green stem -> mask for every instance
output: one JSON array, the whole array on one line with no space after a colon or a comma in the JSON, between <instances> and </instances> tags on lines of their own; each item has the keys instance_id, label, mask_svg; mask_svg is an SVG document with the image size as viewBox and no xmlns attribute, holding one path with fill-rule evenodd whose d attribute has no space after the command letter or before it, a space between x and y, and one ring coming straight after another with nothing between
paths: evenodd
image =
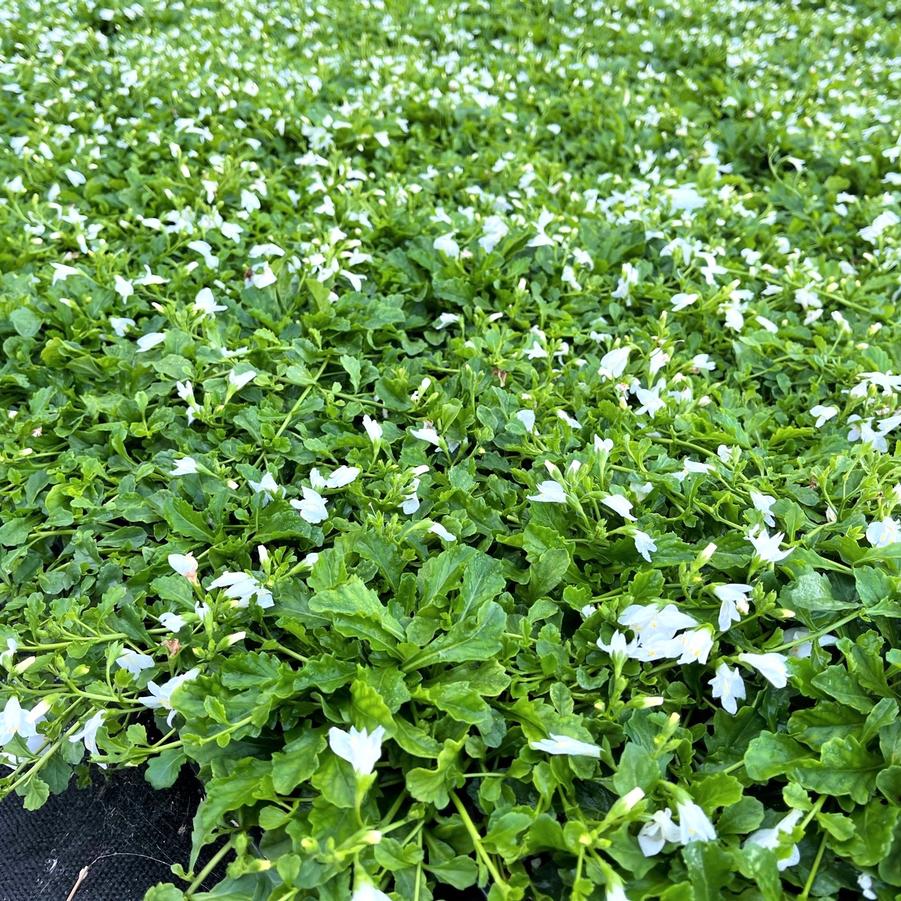
<instances>
[{"instance_id":1,"label":"green stem","mask_svg":"<svg viewBox=\"0 0 901 901\"><path fill-rule=\"evenodd\" d=\"M819 847L810 872L804 886L800 899L807 899L813 886L815 879L825 851L826 843L826 835L824 832Z\"/></svg>"},{"instance_id":2,"label":"green stem","mask_svg":"<svg viewBox=\"0 0 901 901\"><path fill-rule=\"evenodd\" d=\"M480 835L464 806L455 792L451 792L450 796L475 847L476 852L485 865L497 885L506 892L508 888L507 883L502 877L482 844Z\"/></svg>"},{"instance_id":3,"label":"green stem","mask_svg":"<svg viewBox=\"0 0 901 901\"><path fill-rule=\"evenodd\" d=\"M203 882L223 858L232 849L232 839L229 839L213 856L191 883L185 892L185 896L189 897L200 887Z\"/></svg>"}]
</instances>

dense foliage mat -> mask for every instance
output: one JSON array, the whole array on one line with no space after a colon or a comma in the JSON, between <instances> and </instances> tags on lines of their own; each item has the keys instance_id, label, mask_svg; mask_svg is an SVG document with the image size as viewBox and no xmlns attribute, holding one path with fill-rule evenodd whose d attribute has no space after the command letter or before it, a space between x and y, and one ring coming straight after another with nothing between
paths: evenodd
<instances>
[{"instance_id":1,"label":"dense foliage mat","mask_svg":"<svg viewBox=\"0 0 901 901\"><path fill-rule=\"evenodd\" d=\"M0 786L34 809L97 766L142 766L151 785L165 788L189 765L205 783L189 859L149 899L447 898L660 899L893 897L901 886L901 723L898 719L901 435L898 4L649 0L630 3L382 2L34 0L0 5L0 306L2 429L0 433L0 742L6 767ZM229 865L218 889L197 893L216 863Z\"/></svg>"}]
</instances>

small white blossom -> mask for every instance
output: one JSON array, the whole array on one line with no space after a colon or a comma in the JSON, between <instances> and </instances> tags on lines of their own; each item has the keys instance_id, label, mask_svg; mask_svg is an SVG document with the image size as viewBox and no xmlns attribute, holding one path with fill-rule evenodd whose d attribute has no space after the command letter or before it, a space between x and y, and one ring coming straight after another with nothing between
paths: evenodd
<instances>
[{"instance_id":1,"label":"small white blossom","mask_svg":"<svg viewBox=\"0 0 901 901\"><path fill-rule=\"evenodd\" d=\"M800 860L800 852L796 844L792 844L788 850L788 854L778 853L783 842L782 836L787 833L791 833L803 816L803 811L793 809L772 828L759 829L749 835L744 844L744 848L749 844L753 844L778 852L777 868L781 871L797 864Z\"/></svg>"},{"instance_id":2,"label":"small white blossom","mask_svg":"<svg viewBox=\"0 0 901 901\"><path fill-rule=\"evenodd\" d=\"M226 306L221 304L217 304L210 288L204 287L197 293L193 305L193 309L199 312L204 316L211 316L218 312L226 310Z\"/></svg>"},{"instance_id":3,"label":"small white blossom","mask_svg":"<svg viewBox=\"0 0 901 901\"><path fill-rule=\"evenodd\" d=\"M125 301L134 294L134 288L132 283L121 276L117 274L114 278L114 289L119 295L123 301Z\"/></svg>"},{"instance_id":4,"label":"small white blossom","mask_svg":"<svg viewBox=\"0 0 901 901\"><path fill-rule=\"evenodd\" d=\"M549 738L530 742L530 747L534 750L538 750L553 755L586 756L596 758L600 757L601 750L597 745L585 742L568 736L551 733Z\"/></svg>"},{"instance_id":5,"label":"small white blossom","mask_svg":"<svg viewBox=\"0 0 901 901\"><path fill-rule=\"evenodd\" d=\"M135 678L139 676L141 672L154 666L154 662L151 656L129 649L124 649L115 661L117 665L128 672Z\"/></svg>"},{"instance_id":6,"label":"small white blossom","mask_svg":"<svg viewBox=\"0 0 901 901\"><path fill-rule=\"evenodd\" d=\"M148 351L165 341L165 333L161 332L152 332L141 336L137 340L137 353L143 353Z\"/></svg>"},{"instance_id":7,"label":"small white blossom","mask_svg":"<svg viewBox=\"0 0 901 901\"><path fill-rule=\"evenodd\" d=\"M250 382L256 378L257 372L252 369L241 373L239 373L234 369L229 372L228 380L230 385L237 391L239 391Z\"/></svg>"},{"instance_id":8,"label":"small white blossom","mask_svg":"<svg viewBox=\"0 0 901 901\"><path fill-rule=\"evenodd\" d=\"M780 545L785 533L779 532L771 536L763 529L758 532L748 536L747 540L752 543L758 557L765 562L777 563L789 556L793 549L781 550Z\"/></svg>"},{"instance_id":9,"label":"small white blossom","mask_svg":"<svg viewBox=\"0 0 901 901\"><path fill-rule=\"evenodd\" d=\"M629 499L621 495L613 494L601 499L601 503L620 515L627 521L635 521L636 518L631 513L633 506Z\"/></svg>"},{"instance_id":10,"label":"small white blossom","mask_svg":"<svg viewBox=\"0 0 901 901\"><path fill-rule=\"evenodd\" d=\"M455 259L460 256L460 248L454 237L454 233L450 232L436 238L433 243L433 248L443 254L451 258Z\"/></svg>"},{"instance_id":11,"label":"small white blossom","mask_svg":"<svg viewBox=\"0 0 901 901\"><path fill-rule=\"evenodd\" d=\"M181 476L194 474L198 473L198 463L191 457L185 457L175 461L170 476Z\"/></svg>"},{"instance_id":12,"label":"small white blossom","mask_svg":"<svg viewBox=\"0 0 901 901\"><path fill-rule=\"evenodd\" d=\"M99 752L96 743L96 738L97 732L102 725L106 713L102 710L97 712L84 723L81 729L69 736L68 741L73 744L83 741L86 750L92 755L96 756Z\"/></svg>"},{"instance_id":13,"label":"small white blossom","mask_svg":"<svg viewBox=\"0 0 901 901\"><path fill-rule=\"evenodd\" d=\"M733 622L739 622L742 615L746 615L749 611L748 596L752 589L751 585L734 583L715 586L713 590L714 594L721 603L718 619L718 624L720 631L727 631Z\"/></svg>"},{"instance_id":14,"label":"small white blossom","mask_svg":"<svg viewBox=\"0 0 901 901\"><path fill-rule=\"evenodd\" d=\"M636 529L633 534L633 539L636 550L647 562L651 562L651 554L657 551L657 545L651 536L644 532Z\"/></svg>"},{"instance_id":15,"label":"small white blossom","mask_svg":"<svg viewBox=\"0 0 901 901\"><path fill-rule=\"evenodd\" d=\"M679 823L680 842L684 845L698 841L715 841L717 836L714 827L700 806L689 800L677 803L677 811Z\"/></svg>"},{"instance_id":16,"label":"small white blossom","mask_svg":"<svg viewBox=\"0 0 901 901\"><path fill-rule=\"evenodd\" d=\"M379 422L367 415L363 415L363 423L364 429L370 441L374 444L378 444L383 436L383 427Z\"/></svg>"},{"instance_id":17,"label":"small white blossom","mask_svg":"<svg viewBox=\"0 0 901 901\"><path fill-rule=\"evenodd\" d=\"M272 475L267 471L258 482L248 479L248 484L255 494L262 493L264 496L263 503L268 504L274 497L279 496L283 493L283 489L279 486Z\"/></svg>"},{"instance_id":18,"label":"small white blossom","mask_svg":"<svg viewBox=\"0 0 901 901\"><path fill-rule=\"evenodd\" d=\"M291 506L298 510L305 521L311 524L317 524L327 520L328 514L326 507L328 501L321 496L318 492L310 488L302 487L302 500L292 499L290 502Z\"/></svg>"},{"instance_id":19,"label":"small white blossom","mask_svg":"<svg viewBox=\"0 0 901 901\"><path fill-rule=\"evenodd\" d=\"M774 527L776 523L773 515L771 509L776 500L774 497L753 491L751 491L751 497L754 508L763 515L764 522L769 527Z\"/></svg>"},{"instance_id":20,"label":"small white blossom","mask_svg":"<svg viewBox=\"0 0 901 901\"><path fill-rule=\"evenodd\" d=\"M194 557L192 553L184 554L177 554L173 553L168 555L167 559L170 566L175 572L185 577L189 581L193 583L197 583L197 576L198 562Z\"/></svg>"},{"instance_id":21,"label":"small white blossom","mask_svg":"<svg viewBox=\"0 0 901 901\"><path fill-rule=\"evenodd\" d=\"M662 850L666 842L677 843L680 839L679 827L673 822L671 809L666 809L655 812L650 821L644 824L638 834L637 838L642 854L646 857L654 856Z\"/></svg>"},{"instance_id":22,"label":"small white blossom","mask_svg":"<svg viewBox=\"0 0 901 901\"><path fill-rule=\"evenodd\" d=\"M816 418L815 427L820 428L828 421L835 417L839 413L838 408L831 406L817 405L813 406L808 413Z\"/></svg>"},{"instance_id":23,"label":"small white blossom","mask_svg":"<svg viewBox=\"0 0 901 901\"><path fill-rule=\"evenodd\" d=\"M598 374L607 379L618 379L623 373L628 363L628 359L631 351L630 347L620 347L606 353L601 359Z\"/></svg>"},{"instance_id":24,"label":"small white blossom","mask_svg":"<svg viewBox=\"0 0 901 901\"><path fill-rule=\"evenodd\" d=\"M722 663L717 667L715 675L709 682L712 689L712 697L720 700L724 710L733 715L737 713L737 700L746 698L745 685L738 668L730 668L726 663Z\"/></svg>"},{"instance_id":25,"label":"small white blossom","mask_svg":"<svg viewBox=\"0 0 901 901\"><path fill-rule=\"evenodd\" d=\"M158 617L160 624L173 633L179 632L185 626L185 621L183 617L171 611L166 611Z\"/></svg>"},{"instance_id":26,"label":"small white blossom","mask_svg":"<svg viewBox=\"0 0 901 901\"><path fill-rule=\"evenodd\" d=\"M183 674L176 676L159 686L153 681L148 682L147 688L150 695L138 698L139 702L151 709L163 708L170 711L167 720L167 725L171 725L175 712L172 708L172 696L176 689L185 683L194 679L199 675L199 669L195 668Z\"/></svg>"},{"instance_id":27,"label":"small white blossom","mask_svg":"<svg viewBox=\"0 0 901 901\"><path fill-rule=\"evenodd\" d=\"M883 548L895 543L901 542L901 528L898 521L891 517L886 517L880 521L875 521L869 524L866 530L866 537L871 546L878 548Z\"/></svg>"},{"instance_id":28,"label":"small white blossom","mask_svg":"<svg viewBox=\"0 0 901 901\"><path fill-rule=\"evenodd\" d=\"M134 319L126 317L110 317L109 322L115 334L119 337L124 337L130 328L136 324Z\"/></svg>"},{"instance_id":29,"label":"small white blossom","mask_svg":"<svg viewBox=\"0 0 901 901\"><path fill-rule=\"evenodd\" d=\"M527 499L535 502L546 503L554 503L565 504L567 501L566 493L562 485L555 481L551 480L546 480L539 483L537 487L538 494L529 496Z\"/></svg>"},{"instance_id":30,"label":"small white blossom","mask_svg":"<svg viewBox=\"0 0 901 901\"><path fill-rule=\"evenodd\" d=\"M436 535L443 540L447 542L452 542L456 541L456 537L442 525L434 521L430 526L428 531Z\"/></svg>"},{"instance_id":31,"label":"small white blossom","mask_svg":"<svg viewBox=\"0 0 901 901\"><path fill-rule=\"evenodd\" d=\"M775 688L784 688L788 681L788 669L785 655L774 652L766 653L742 653L737 656L740 661L755 669L769 681Z\"/></svg>"},{"instance_id":32,"label":"small white blossom","mask_svg":"<svg viewBox=\"0 0 901 901\"><path fill-rule=\"evenodd\" d=\"M364 776L371 774L381 754L381 747L385 731L383 726L379 726L370 734L367 729L358 730L352 726L348 732L334 727L330 728L328 735L329 745L334 754L350 763L356 774Z\"/></svg>"},{"instance_id":33,"label":"small white blossom","mask_svg":"<svg viewBox=\"0 0 901 901\"><path fill-rule=\"evenodd\" d=\"M515 414L515 418L521 423L527 432L531 434L534 433L536 420L536 416L533 410L526 409L521 409Z\"/></svg>"}]
</instances>

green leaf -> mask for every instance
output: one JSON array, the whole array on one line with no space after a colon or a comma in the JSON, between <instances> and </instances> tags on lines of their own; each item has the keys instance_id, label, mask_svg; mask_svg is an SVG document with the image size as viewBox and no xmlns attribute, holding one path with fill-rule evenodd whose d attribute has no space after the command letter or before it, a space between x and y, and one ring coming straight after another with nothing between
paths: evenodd
<instances>
[{"instance_id":1,"label":"green leaf","mask_svg":"<svg viewBox=\"0 0 901 901\"><path fill-rule=\"evenodd\" d=\"M171 787L177 779L181 768L187 759L181 748L174 748L162 752L158 755L150 759L145 771L145 780L157 790Z\"/></svg>"},{"instance_id":2,"label":"green leaf","mask_svg":"<svg viewBox=\"0 0 901 901\"><path fill-rule=\"evenodd\" d=\"M745 771L749 777L755 781L765 782L774 776L785 774L801 763L813 760L810 751L793 739L785 735L764 732L750 742L744 757Z\"/></svg>"},{"instance_id":3,"label":"green leaf","mask_svg":"<svg viewBox=\"0 0 901 901\"><path fill-rule=\"evenodd\" d=\"M275 791L282 795L289 795L300 785L310 779L319 766L319 755L327 744L325 736L308 728L298 737L285 744L284 749L272 755L272 764L271 777Z\"/></svg>"},{"instance_id":4,"label":"green leaf","mask_svg":"<svg viewBox=\"0 0 901 901\"><path fill-rule=\"evenodd\" d=\"M856 605L841 600L834 597L831 584L827 576L811 570L800 573L792 586L783 593L783 604L790 609L797 609L814 612L831 611L851 609Z\"/></svg>"}]
</instances>

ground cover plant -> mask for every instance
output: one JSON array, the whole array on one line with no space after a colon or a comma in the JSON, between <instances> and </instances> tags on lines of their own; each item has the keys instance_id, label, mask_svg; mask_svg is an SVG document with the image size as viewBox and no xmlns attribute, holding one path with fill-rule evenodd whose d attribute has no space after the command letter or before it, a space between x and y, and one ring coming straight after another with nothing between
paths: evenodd
<instances>
[{"instance_id":1,"label":"ground cover plant","mask_svg":"<svg viewBox=\"0 0 901 901\"><path fill-rule=\"evenodd\" d=\"M141 766L157 788L192 766L204 784L191 859L146 898L289 899L664 899L893 898L901 886L899 667L901 356L897 310L901 209L897 4L892 3L602 2L101 2L38 0L0 6L0 337L0 665L1 791L19 793L30 809L100 767ZM195 891L216 862L228 867L217 890Z\"/></svg>"}]
</instances>

